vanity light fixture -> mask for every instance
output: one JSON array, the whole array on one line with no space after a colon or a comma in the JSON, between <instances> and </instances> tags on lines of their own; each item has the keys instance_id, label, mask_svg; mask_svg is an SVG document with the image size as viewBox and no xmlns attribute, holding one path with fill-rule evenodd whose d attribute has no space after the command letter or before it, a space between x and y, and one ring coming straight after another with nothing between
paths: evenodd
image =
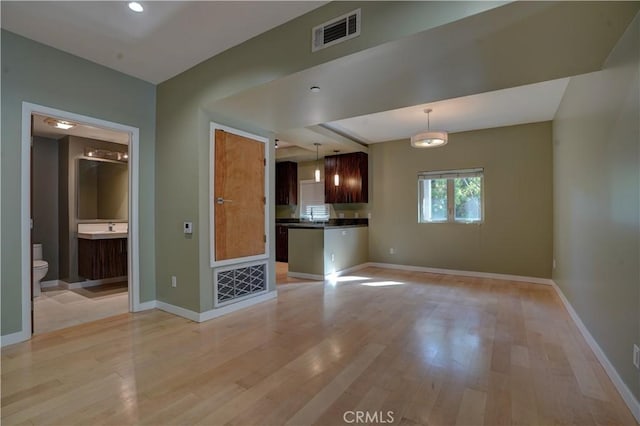
<instances>
[{"instance_id":1,"label":"vanity light fixture","mask_svg":"<svg viewBox=\"0 0 640 426\"><path fill-rule=\"evenodd\" d=\"M425 109L424 111L427 115L427 131L415 135L411 137L411 145L416 148L429 148L440 147L446 145L448 141L448 135L446 131L430 131L430 123L429 116L433 109Z\"/></svg>"},{"instance_id":2,"label":"vanity light fixture","mask_svg":"<svg viewBox=\"0 0 640 426\"><path fill-rule=\"evenodd\" d=\"M48 117L43 121L48 125L58 129L67 130L72 128L76 126L76 124L69 121L64 120L60 120L49 117Z\"/></svg>"},{"instance_id":3,"label":"vanity light fixture","mask_svg":"<svg viewBox=\"0 0 640 426\"><path fill-rule=\"evenodd\" d=\"M144 9L142 5L138 2L133 1L128 3L128 7L133 11L139 13L143 12Z\"/></svg>"},{"instance_id":4,"label":"vanity light fixture","mask_svg":"<svg viewBox=\"0 0 640 426\"><path fill-rule=\"evenodd\" d=\"M275 143L274 148L277 149L278 149L279 146L278 145L279 139L275 139Z\"/></svg>"},{"instance_id":5,"label":"vanity light fixture","mask_svg":"<svg viewBox=\"0 0 640 426\"><path fill-rule=\"evenodd\" d=\"M334 186L339 186L340 184L340 179L337 169L336 172L334 176ZM339 152L339 150L334 150L333 152L337 155Z\"/></svg>"},{"instance_id":6,"label":"vanity light fixture","mask_svg":"<svg viewBox=\"0 0 640 426\"><path fill-rule=\"evenodd\" d=\"M314 143L314 144L316 147L316 161L315 178L315 182L320 182L320 178L319 159L319 154L318 150L319 150L320 143Z\"/></svg>"},{"instance_id":7,"label":"vanity light fixture","mask_svg":"<svg viewBox=\"0 0 640 426\"><path fill-rule=\"evenodd\" d=\"M84 153L86 157L96 158L121 162L127 162L129 157L127 152L113 151L105 149L101 149L89 147L85 147Z\"/></svg>"}]
</instances>

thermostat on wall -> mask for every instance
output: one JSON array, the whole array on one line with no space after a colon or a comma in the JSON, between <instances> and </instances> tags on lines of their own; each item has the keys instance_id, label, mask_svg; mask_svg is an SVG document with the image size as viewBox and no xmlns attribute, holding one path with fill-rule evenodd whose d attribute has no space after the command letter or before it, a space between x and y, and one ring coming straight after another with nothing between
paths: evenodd
<instances>
[{"instance_id":1,"label":"thermostat on wall","mask_svg":"<svg viewBox=\"0 0 640 426\"><path fill-rule=\"evenodd\" d=\"M183 228L184 234L192 234L193 232L193 227L192 222L184 222L184 224Z\"/></svg>"}]
</instances>

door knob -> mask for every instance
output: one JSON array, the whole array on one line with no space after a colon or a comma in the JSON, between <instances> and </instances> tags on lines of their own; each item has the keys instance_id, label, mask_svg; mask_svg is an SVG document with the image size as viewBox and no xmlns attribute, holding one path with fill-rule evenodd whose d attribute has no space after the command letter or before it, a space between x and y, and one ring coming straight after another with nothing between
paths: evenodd
<instances>
[{"instance_id":1,"label":"door knob","mask_svg":"<svg viewBox=\"0 0 640 426\"><path fill-rule=\"evenodd\" d=\"M224 204L226 202L232 202L232 200L227 199L223 199L223 197L217 197L216 201L218 205L219 204Z\"/></svg>"}]
</instances>

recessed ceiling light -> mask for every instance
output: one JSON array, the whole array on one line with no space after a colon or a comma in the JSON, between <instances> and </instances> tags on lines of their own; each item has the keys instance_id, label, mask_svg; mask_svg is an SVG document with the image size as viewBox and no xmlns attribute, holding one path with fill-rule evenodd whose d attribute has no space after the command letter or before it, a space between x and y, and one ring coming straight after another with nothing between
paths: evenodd
<instances>
[{"instance_id":1,"label":"recessed ceiling light","mask_svg":"<svg viewBox=\"0 0 640 426\"><path fill-rule=\"evenodd\" d=\"M320 87L316 86L312 86L310 89L310 91L314 93L318 93L320 91Z\"/></svg>"},{"instance_id":2,"label":"recessed ceiling light","mask_svg":"<svg viewBox=\"0 0 640 426\"><path fill-rule=\"evenodd\" d=\"M68 121L60 120L48 117L43 121L48 125L58 129L67 130L72 128L76 126L76 124Z\"/></svg>"},{"instance_id":3,"label":"recessed ceiling light","mask_svg":"<svg viewBox=\"0 0 640 426\"><path fill-rule=\"evenodd\" d=\"M132 11L140 13L141 11L142 13L144 9L143 7L140 3L136 2L130 2L129 1L128 6Z\"/></svg>"}]
</instances>

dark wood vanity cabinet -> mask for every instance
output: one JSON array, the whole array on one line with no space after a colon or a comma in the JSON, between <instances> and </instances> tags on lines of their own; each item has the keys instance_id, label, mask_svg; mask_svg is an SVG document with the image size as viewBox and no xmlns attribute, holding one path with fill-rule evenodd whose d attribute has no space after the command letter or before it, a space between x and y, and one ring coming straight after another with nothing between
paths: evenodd
<instances>
[{"instance_id":1,"label":"dark wood vanity cabinet","mask_svg":"<svg viewBox=\"0 0 640 426\"><path fill-rule=\"evenodd\" d=\"M127 258L127 238L99 239L90 239L78 238L78 271L80 276L92 280L124 276L128 275Z\"/></svg>"},{"instance_id":2,"label":"dark wood vanity cabinet","mask_svg":"<svg viewBox=\"0 0 640 426\"><path fill-rule=\"evenodd\" d=\"M354 153L329 156L325 156L325 203L336 203L340 204L349 203L368 203L368 154L361 152ZM339 185L335 185L334 175L337 173L339 177Z\"/></svg>"},{"instance_id":3,"label":"dark wood vanity cabinet","mask_svg":"<svg viewBox=\"0 0 640 426\"><path fill-rule=\"evenodd\" d=\"M280 225L276 224L276 261L281 262L288 262L288 227L285 225Z\"/></svg>"},{"instance_id":4,"label":"dark wood vanity cabinet","mask_svg":"<svg viewBox=\"0 0 640 426\"><path fill-rule=\"evenodd\" d=\"M276 205L297 205L298 201L297 197L298 193L297 188L298 182L297 163L288 161L276 163L276 179L275 183L276 189Z\"/></svg>"}]
</instances>

